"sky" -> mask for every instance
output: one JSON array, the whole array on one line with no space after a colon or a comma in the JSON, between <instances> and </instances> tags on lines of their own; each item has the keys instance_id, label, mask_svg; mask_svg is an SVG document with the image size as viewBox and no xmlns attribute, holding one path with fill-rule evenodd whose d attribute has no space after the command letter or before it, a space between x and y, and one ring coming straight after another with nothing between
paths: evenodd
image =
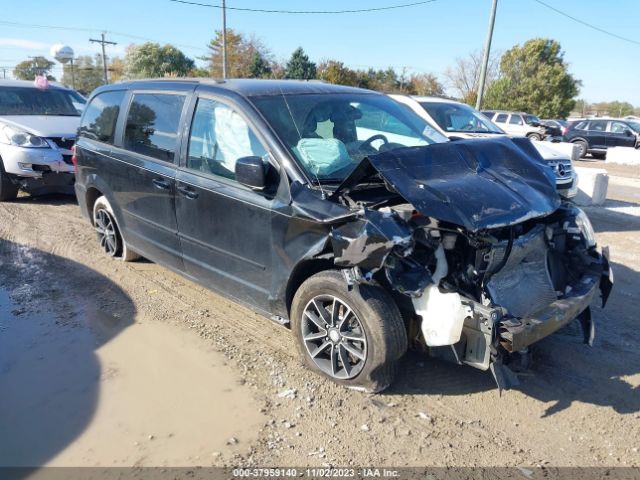
<instances>
[{"instance_id":1,"label":"sky","mask_svg":"<svg viewBox=\"0 0 640 480\"><path fill-rule=\"evenodd\" d=\"M228 10L227 27L258 38L271 50L277 59L286 60L295 48L302 46L312 60L337 59L354 68L406 68L407 73L432 72L444 81L443 73L457 58L483 48L487 32L491 0L435 0L430 3L403 8L365 13L314 15L273 14ZM99 52L99 45L90 43L88 38L98 38L103 30L117 45L107 47L107 56L122 56L127 45L148 40L177 45L192 59L203 55L214 31L222 26L220 9L174 3L169 0L0 0L3 14L0 20L0 79L5 68L8 77L13 66L29 56L42 55L52 58L49 51L51 44L63 43L72 47L78 56ZM553 38L561 43L571 73L583 82L579 96L590 102L621 100L640 107L640 61L640 31L637 27L640 16L640 0L543 0L548 4L582 21L633 41L625 41L589 28L549 9L534 0L499 0L492 49L500 52L534 37ZM226 0L227 7L291 10L337 10L382 7L410 3L417 0ZM194 0L219 6L221 0ZM61 68L57 67L52 74L61 76ZM30 27L14 23L36 25Z\"/></svg>"}]
</instances>

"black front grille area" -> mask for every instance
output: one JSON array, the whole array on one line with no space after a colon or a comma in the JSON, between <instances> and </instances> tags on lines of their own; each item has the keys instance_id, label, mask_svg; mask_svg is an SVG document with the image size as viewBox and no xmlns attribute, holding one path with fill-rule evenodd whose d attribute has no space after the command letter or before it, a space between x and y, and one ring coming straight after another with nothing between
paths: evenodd
<instances>
[{"instance_id":1,"label":"black front grille area","mask_svg":"<svg viewBox=\"0 0 640 480\"><path fill-rule=\"evenodd\" d=\"M75 142L75 138L57 137L50 137L49 140L53 141L58 147L62 149L71 150L71 149Z\"/></svg>"}]
</instances>

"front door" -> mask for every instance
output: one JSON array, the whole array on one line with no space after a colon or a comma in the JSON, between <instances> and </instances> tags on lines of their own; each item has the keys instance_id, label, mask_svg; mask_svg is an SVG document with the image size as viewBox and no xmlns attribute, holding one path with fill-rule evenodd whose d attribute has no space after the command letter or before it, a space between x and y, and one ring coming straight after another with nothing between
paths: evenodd
<instances>
[{"instance_id":1,"label":"front door","mask_svg":"<svg viewBox=\"0 0 640 480\"><path fill-rule=\"evenodd\" d=\"M273 201L268 194L252 190L235 181L235 160L247 156L259 156L267 161L268 154L243 115L228 104L213 98L199 97L193 115L184 162L176 176L176 213L186 272L207 286L220 291L242 302L267 311L271 280L272 250L271 222Z\"/></svg>"},{"instance_id":2,"label":"front door","mask_svg":"<svg viewBox=\"0 0 640 480\"><path fill-rule=\"evenodd\" d=\"M121 213L123 234L133 249L148 258L175 269L182 270L182 263L175 211L175 184L176 166L174 161L179 150L178 131L187 95L155 92L139 92L132 95L124 129L123 141L120 148L114 148L114 157L120 161L120 168L112 170L117 177L108 180Z\"/></svg>"},{"instance_id":3,"label":"front door","mask_svg":"<svg viewBox=\"0 0 640 480\"><path fill-rule=\"evenodd\" d=\"M626 123L618 121L611 121L609 129L607 133L607 147L635 147L636 141L636 137Z\"/></svg>"}]
</instances>

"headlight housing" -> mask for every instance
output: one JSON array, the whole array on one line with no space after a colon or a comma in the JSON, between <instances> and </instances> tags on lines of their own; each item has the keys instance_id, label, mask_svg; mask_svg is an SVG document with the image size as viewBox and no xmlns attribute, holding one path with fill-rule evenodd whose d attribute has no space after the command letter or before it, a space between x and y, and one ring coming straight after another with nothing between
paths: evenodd
<instances>
[{"instance_id":1,"label":"headlight housing","mask_svg":"<svg viewBox=\"0 0 640 480\"><path fill-rule=\"evenodd\" d=\"M0 126L0 142L11 145L27 148L50 148L49 144L45 138L35 135L16 127L8 125Z\"/></svg>"},{"instance_id":2,"label":"headlight housing","mask_svg":"<svg viewBox=\"0 0 640 480\"><path fill-rule=\"evenodd\" d=\"M592 225L588 217L584 211L580 209L577 209L577 214L575 218L576 225L577 225L585 241L588 248L594 247L596 244L595 233Z\"/></svg>"}]
</instances>

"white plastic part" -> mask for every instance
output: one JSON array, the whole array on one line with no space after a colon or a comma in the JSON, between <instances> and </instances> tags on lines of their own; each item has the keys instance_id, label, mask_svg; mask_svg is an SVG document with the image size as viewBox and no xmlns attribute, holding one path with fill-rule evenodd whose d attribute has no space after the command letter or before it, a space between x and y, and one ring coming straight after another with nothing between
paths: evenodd
<instances>
[{"instance_id":1,"label":"white plastic part","mask_svg":"<svg viewBox=\"0 0 640 480\"><path fill-rule=\"evenodd\" d=\"M467 308L462 304L460 295L456 293L441 293L437 287L441 279L447 275L448 267L443 247L440 245L435 253L437 261L436 269L432 277L434 283L425 288L421 296L412 299L413 304L416 314L422 318L421 329L427 345L432 346L440 346L456 344L460 339L465 318L468 316Z\"/></svg>"},{"instance_id":2,"label":"white plastic part","mask_svg":"<svg viewBox=\"0 0 640 480\"><path fill-rule=\"evenodd\" d=\"M606 169L599 169L583 167L575 167L575 171L578 177L577 187L578 191L574 199L575 203L582 206L601 205L605 202L607 196L608 184L608 175Z\"/></svg>"},{"instance_id":3,"label":"white plastic part","mask_svg":"<svg viewBox=\"0 0 640 480\"><path fill-rule=\"evenodd\" d=\"M605 163L613 163L631 165L640 166L640 149L636 149L628 147L613 147L607 149L606 158Z\"/></svg>"}]
</instances>

